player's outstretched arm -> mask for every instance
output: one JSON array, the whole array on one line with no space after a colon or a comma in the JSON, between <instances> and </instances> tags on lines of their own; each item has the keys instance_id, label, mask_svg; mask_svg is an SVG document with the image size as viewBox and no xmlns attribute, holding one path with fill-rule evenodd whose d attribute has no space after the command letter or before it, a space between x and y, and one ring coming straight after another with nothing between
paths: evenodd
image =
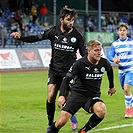
<instances>
[{"instance_id":1,"label":"player's outstretched arm","mask_svg":"<svg viewBox=\"0 0 133 133\"><path fill-rule=\"evenodd\" d=\"M20 39L20 35L19 32L12 32L10 35L16 39Z\"/></svg>"}]
</instances>

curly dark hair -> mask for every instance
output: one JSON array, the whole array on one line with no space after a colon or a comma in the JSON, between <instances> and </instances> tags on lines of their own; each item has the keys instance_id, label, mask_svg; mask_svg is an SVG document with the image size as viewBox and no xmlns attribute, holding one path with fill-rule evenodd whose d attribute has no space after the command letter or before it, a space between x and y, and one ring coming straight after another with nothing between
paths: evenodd
<instances>
[{"instance_id":1,"label":"curly dark hair","mask_svg":"<svg viewBox=\"0 0 133 133\"><path fill-rule=\"evenodd\" d=\"M64 6L62 10L60 11L59 18L65 19L64 18L69 15L70 15L71 19L72 18L74 17L74 18L78 17L76 10L73 8L68 8L68 6Z\"/></svg>"}]
</instances>

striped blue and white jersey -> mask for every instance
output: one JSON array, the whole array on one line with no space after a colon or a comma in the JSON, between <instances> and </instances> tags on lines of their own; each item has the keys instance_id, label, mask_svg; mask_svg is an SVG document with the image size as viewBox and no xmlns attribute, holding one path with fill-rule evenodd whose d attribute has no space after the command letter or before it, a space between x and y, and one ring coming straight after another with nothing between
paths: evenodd
<instances>
[{"instance_id":1,"label":"striped blue and white jersey","mask_svg":"<svg viewBox=\"0 0 133 133\"><path fill-rule=\"evenodd\" d=\"M110 46L109 59L111 62L114 57L115 57L120 59L120 63L118 65L118 72L120 73L129 72L129 71L133 73L133 41L132 39L127 37L128 38L126 38L123 40L119 39L112 43L111 48Z\"/></svg>"}]
</instances>

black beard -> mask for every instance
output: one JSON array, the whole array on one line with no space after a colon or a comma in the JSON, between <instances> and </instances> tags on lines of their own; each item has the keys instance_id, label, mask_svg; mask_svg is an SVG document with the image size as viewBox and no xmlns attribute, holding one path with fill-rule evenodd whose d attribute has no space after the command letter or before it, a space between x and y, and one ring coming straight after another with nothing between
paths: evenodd
<instances>
[{"instance_id":1,"label":"black beard","mask_svg":"<svg viewBox=\"0 0 133 133\"><path fill-rule=\"evenodd\" d=\"M63 25L63 29L67 32L68 32L72 29L70 28L69 28L65 25Z\"/></svg>"}]
</instances>

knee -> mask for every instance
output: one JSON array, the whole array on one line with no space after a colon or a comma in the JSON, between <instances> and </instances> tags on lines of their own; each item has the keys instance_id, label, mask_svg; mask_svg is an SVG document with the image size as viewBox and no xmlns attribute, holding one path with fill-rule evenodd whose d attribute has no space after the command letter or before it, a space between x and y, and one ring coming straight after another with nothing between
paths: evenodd
<instances>
[{"instance_id":1,"label":"knee","mask_svg":"<svg viewBox=\"0 0 133 133\"><path fill-rule=\"evenodd\" d=\"M98 105L95 111L95 113L96 113L98 117L103 118L104 118L104 117L106 113L106 107L104 103L100 103L99 107Z\"/></svg>"},{"instance_id":2,"label":"knee","mask_svg":"<svg viewBox=\"0 0 133 133\"><path fill-rule=\"evenodd\" d=\"M66 123L61 120L57 120L59 121L56 121L56 128L60 129L61 128L66 124Z\"/></svg>"},{"instance_id":3,"label":"knee","mask_svg":"<svg viewBox=\"0 0 133 133\"><path fill-rule=\"evenodd\" d=\"M124 94L128 96L131 95L131 85L125 84L124 87Z\"/></svg>"},{"instance_id":4,"label":"knee","mask_svg":"<svg viewBox=\"0 0 133 133\"><path fill-rule=\"evenodd\" d=\"M131 91L128 89L124 88L124 94L127 96L131 95Z\"/></svg>"}]
</instances>

